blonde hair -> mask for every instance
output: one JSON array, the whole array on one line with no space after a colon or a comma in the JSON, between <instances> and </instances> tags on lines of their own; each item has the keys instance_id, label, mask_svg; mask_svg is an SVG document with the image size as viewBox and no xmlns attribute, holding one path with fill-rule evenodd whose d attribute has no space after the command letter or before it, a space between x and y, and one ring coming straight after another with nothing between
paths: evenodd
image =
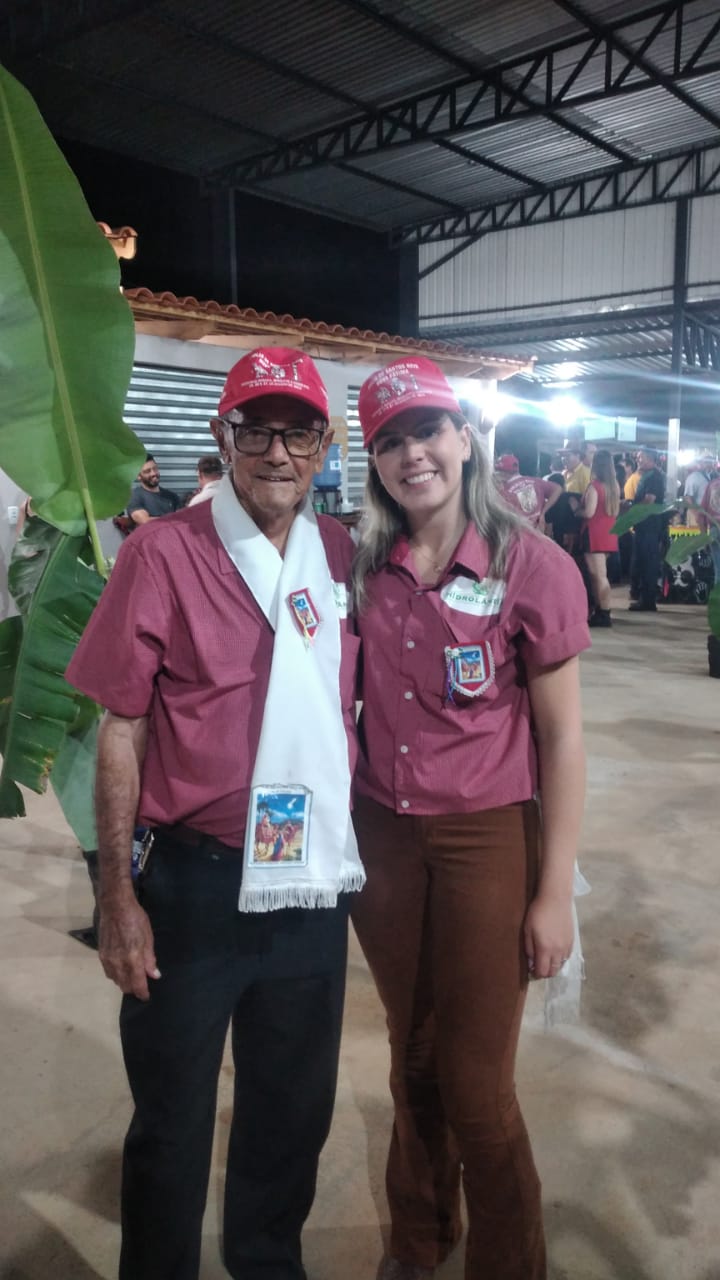
<instances>
[{"instance_id":1,"label":"blonde hair","mask_svg":"<svg viewBox=\"0 0 720 1280\"><path fill-rule=\"evenodd\" d=\"M532 532L525 521L509 509L499 496L492 479L491 465L476 430L457 414L447 414L457 431L467 425L470 442L470 458L463 463L462 484L464 509L467 518L474 523L481 537L487 542L490 552L489 573L498 578L503 577L509 548L520 531ZM368 574L376 573L386 564L398 536L410 532L403 509L386 491L371 460L365 491L365 514L360 526L360 538L353 569L353 589L356 606L361 609L367 601L366 579Z\"/></svg>"},{"instance_id":2,"label":"blonde hair","mask_svg":"<svg viewBox=\"0 0 720 1280\"><path fill-rule=\"evenodd\" d=\"M596 479L604 485L605 499L605 515L616 517L620 509L620 491L610 450L597 450L593 458L591 470L591 479Z\"/></svg>"}]
</instances>

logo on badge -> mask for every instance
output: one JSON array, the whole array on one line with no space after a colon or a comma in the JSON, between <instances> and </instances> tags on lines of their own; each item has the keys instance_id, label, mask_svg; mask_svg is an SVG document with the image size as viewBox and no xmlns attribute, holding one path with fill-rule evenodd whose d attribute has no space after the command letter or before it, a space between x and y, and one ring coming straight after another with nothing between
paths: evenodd
<instances>
[{"instance_id":1,"label":"logo on badge","mask_svg":"<svg viewBox=\"0 0 720 1280\"><path fill-rule=\"evenodd\" d=\"M306 644L311 644L314 639L320 624L320 617L314 604L308 589L302 589L290 594L287 601L298 628Z\"/></svg>"},{"instance_id":2,"label":"logo on badge","mask_svg":"<svg viewBox=\"0 0 720 1280\"><path fill-rule=\"evenodd\" d=\"M495 673L495 665L491 646L488 640L473 646L467 645L445 648L447 701L454 702L461 699L473 699L484 693L494 683Z\"/></svg>"}]
</instances>

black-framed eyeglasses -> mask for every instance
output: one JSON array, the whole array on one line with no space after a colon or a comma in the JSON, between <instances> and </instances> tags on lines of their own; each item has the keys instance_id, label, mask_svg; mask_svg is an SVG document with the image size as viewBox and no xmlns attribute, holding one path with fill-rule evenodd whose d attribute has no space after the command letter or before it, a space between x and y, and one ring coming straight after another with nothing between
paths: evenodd
<instances>
[{"instance_id":1,"label":"black-framed eyeglasses","mask_svg":"<svg viewBox=\"0 0 720 1280\"><path fill-rule=\"evenodd\" d=\"M271 428L262 423L249 422L238 424L223 418L224 424L232 428L235 448L239 453L250 456L262 456L271 448L275 437L279 437L285 449L290 456L304 458L316 456L320 449L325 432L325 428L308 427L300 425L279 429Z\"/></svg>"}]
</instances>

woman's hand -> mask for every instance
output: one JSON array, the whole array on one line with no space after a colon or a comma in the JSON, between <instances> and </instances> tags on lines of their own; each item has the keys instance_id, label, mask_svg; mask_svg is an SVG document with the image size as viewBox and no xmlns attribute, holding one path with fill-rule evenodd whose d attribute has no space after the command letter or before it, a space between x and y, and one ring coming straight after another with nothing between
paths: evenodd
<instances>
[{"instance_id":1,"label":"woman's hand","mask_svg":"<svg viewBox=\"0 0 720 1280\"><path fill-rule=\"evenodd\" d=\"M574 931L572 915L572 898L556 897L539 893L530 905L524 922L524 938L529 971L532 977L540 979L556 976L571 953L574 940Z\"/></svg>"}]
</instances>

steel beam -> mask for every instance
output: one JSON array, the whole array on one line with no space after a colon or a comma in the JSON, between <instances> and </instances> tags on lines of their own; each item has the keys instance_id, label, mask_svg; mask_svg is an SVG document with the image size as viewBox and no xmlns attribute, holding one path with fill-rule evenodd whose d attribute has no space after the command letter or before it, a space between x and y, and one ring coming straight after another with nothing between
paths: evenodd
<instances>
[{"instance_id":1,"label":"steel beam","mask_svg":"<svg viewBox=\"0 0 720 1280\"><path fill-rule=\"evenodd\" d=\"M444 255L443 262L488 233L567 220L573 218L669 202L684 196L694 197L720 192L720 145L713 144L670 157L663 157L585 177L549 188L543 196L527 194L467 211L460 217L439 217L397 228L392 233L392 243L399 245L409 243L424 244L459 239L463 244ZM427 266L423 274L430 274L440 263Z\"/></svg>"},{"instance_id":2,"label":"steel beam","mask_svg":"<svg viewBox=\"0 0 720 1280\"><path fill-rule=\"evenodd\" d=\"M598 33L583 31L536 52L507 60L495 66L479 68L468 61L452 57L467 70L462 77L444 85L355 114L336 125L289 140L271 150L248 157L215 173L216 181L230 185L252 185L280 175L310 169L336 161L354 161L421 143L461 140L503 123L526 120L543 116L585 138L587 142L624 163L636 161L625 148L580 124L573 113L592 103L615 97L633 95L658 85L660 75L649 60L656 41L666 39L665 27L673 19L684 51L670 75L662 79L674 87L720 70L720 60L708 35L693 37L694 11L705 0L667 0L649 10L630 12ZM637 50L621 37L622 30L656 18L655 26ZM599 71L591 85L582 74L594 59ZM386 24L390 19L362 0L362 8ZM402 35L428 41L402 23ZM435 46L436 55L450 59L450 54L440 46ZM481 151L474 158L480 164L484 163ZM701 110L693 98L690 105Z\"/></svg>"}]
</instances>

